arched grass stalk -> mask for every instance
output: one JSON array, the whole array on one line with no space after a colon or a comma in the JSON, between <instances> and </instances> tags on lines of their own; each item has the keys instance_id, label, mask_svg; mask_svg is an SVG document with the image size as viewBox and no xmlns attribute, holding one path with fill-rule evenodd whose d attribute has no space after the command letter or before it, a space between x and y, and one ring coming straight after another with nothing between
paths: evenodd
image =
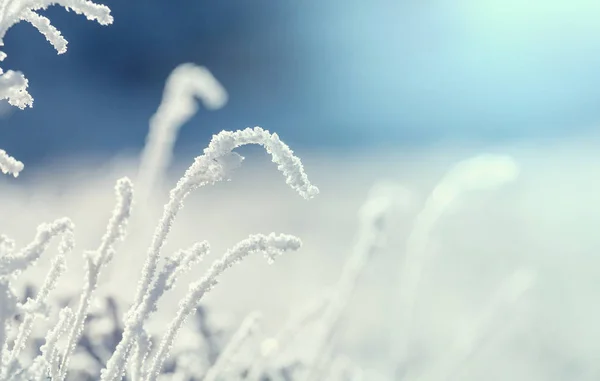
<instances>
[{"instance_id":1,"label":"arched grass stalk","mask_svg":"<svg viewBox=\"0 0 600 381\"><path fill-rule=\"evenodd\" d=\"M165 85L162 101L157 110L150 120L149 131L144 149L141 155L140 167L138 177L138 184L142 191L141 200L143 204L154 188L161 180L171 161L173 148L176 141L179 130L198 110L196 98L200 100L207 109L214 110L221 108L226 104L228 96L224 88L205 67L200 66L190 63L186 63L175 68L169 76Z\"/></svg>"}]
</instances>

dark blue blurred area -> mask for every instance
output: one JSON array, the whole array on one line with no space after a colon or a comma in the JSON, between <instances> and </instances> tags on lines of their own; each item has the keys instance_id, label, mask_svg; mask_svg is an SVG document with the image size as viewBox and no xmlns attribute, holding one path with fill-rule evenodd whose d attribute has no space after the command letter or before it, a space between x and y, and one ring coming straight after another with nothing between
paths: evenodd
<instances>
[{"instance_id":1,"label":"dark blue blurred area","mask_svg":"<svg viewBox=\"0 0 600 381\"><path fill-rule=\"evenodd\" d=\"M308 150L378 149L459 140L495 141L559 137L596 128L600 117L600 24L592 17L600 8L589 0L575 0L558 5L537 0L525 3L514 0L426 1L392 0L271 1L107 0L116 22L105 28L56 6L44 12L69 41L68 53L60 56L31 25L22 23L9 30L4 43L8 57L1 67L23 71L30 81L30 92L36 100L33 109L12 111L0 121L0 146L30 165L38 165L50 158L74 154L112 155L125 150L141 150L147 130L147 121L159 104L165 79L173 68L186 61L207 66L229 91L230 101L224 109L214 112L202 111L183 129L177 149L200 151L214 132L257 125L277 132L294 148Z\"/></svg>"}]
</instances>

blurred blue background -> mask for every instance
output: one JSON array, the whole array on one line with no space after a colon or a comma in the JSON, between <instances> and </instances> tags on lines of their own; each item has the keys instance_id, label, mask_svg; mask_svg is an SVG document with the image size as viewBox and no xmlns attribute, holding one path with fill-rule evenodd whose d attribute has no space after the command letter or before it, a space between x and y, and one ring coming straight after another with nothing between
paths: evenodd
<instances>
[{"instance_id":1,"label":"blurred blue background","mask_svg":"<svg viewBox=\"0 0 600 381\"><path fill-rule=\"evenodd\" d=\"M466 140L490 143L515 140L554 138L597 130L600 119L600 3L596 0L433 0L423 1L401 0L214 1L184 0L105 0L116 21L105 28L56 6L44 12L69 41L68 53L59 56L31 25L22 23L9 30L4 44L8 57L1 67L23 71L30 81L30 92L36 100L33 109L11 111L0 120L0 146L32 167L57 156L76 154L111 155L125 151L138 152L143 146L148 120L160 102L164 81L173 68L186 61L207 66L230 93L230 103L221 111L200 113L183 130L176 149L200 151L214 132L258 125L277 132L296 150L379 150Z\"/></svg>"}]
</instances>

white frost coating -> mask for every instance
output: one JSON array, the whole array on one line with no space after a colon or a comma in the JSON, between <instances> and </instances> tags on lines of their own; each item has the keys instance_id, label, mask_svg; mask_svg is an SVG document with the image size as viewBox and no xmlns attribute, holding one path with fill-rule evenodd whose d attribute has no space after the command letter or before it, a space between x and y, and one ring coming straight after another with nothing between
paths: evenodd
<instances>
[{"instance_id":1,"label":"white frost coating","mask_svg":"<svg viewBox=\"0 0 600 381\"><path fill-rule=\"evenodd\" d=\"M70 251L74 247L73 234L73 224L68 218L57 220L50 224L41 224L33 241L21 250L14 252L14 241L4 236L0 236L0 248L2 252L0 259L0 380L21 380L26 378L15 378L28 376L27 380L40 378L28 377L30 370L26 376L18 372L24 371L18 360L18 355L31 331L31 325L36 314L47 315L45 303L49 292L54 286L59 276L64 270L64 254ZM35 301L30 301L24 305L18 306L17 299L10 285L11 277L33 264L47 248L51 240L57 236L63 236L59 246L59 255L54 262L50 272ZM9 353L7 338L7 330L10 322L18 310L26 315L20 327L13 349ZM30 368L32 373L34 368Z\"/></svg>"},{"instance_id":2,"label":"white frost coating","mask_svg":"<svg viewBox=\"0 0 600 381\"><path fill-rule=\"evenodd\" d=\"M21 72L9 70L4 73L0 68L0 99L6 99L10 105L15 106L21 109L33 106L33 99L27 91L28 81Z\"/></svg>"},{"instance_id":3,"label":"white frost coating","mask_svg":"<svg viewBox=\"0 0 600 381\"><path fill-rule=\"evenodd\" d=\"M56 50L58 54L62 54L66 52L67 48L67 41L62 35L59 30L52 26L49 19L34 12L30 10L25 10L23 13L22 19L29 22L41 32L45 36L47 40Z\"/></svg>"},{"instance_id":4,"label":"white frost coating","mask_svg":"<svg viewBox=\"0 0 600 381\"><path fill-rule=\"evenodd\" d=\"M165 263L158 276L150 288L145 295L144 300L132 318L135 321L139 323L140 329L142 324L157 308L157 304L161 296L166 292L173 288L177 277L183 273L190 270L192 266L201 261L209 253L209 246L208 242L204 241L195 244L190 248L186 250L180 250L171 258L166 258Z\"/></svg>"},{"instance_id":5,"label":"white frost coating","mask_svg":"<svg viewBox=\"0 0 600 381\"><path fill-rule=\"evenodd\" d=\"M33 369L38 371L34 373L37 377L42 376L49 375L51 380L58 380L60 376L59 375L60 357L58 343L61 337L64 337L69 328L74 323L74 315L72 311L69 307L65 307L60 311L57 325L47 333L45 340L45 344L40 348L41 354L34 360Z\"/></svg>"},{"instance_id":6,"label":"white frost coating","mask_svg":"<svg viewBox=\"0 0 600 381\"><path fill-rule=\"evenodd\" d=\"M164 294L174 287L176 279L184 272L190 270L192 266L201 261L209 251L209 245L207 241L196 243L189 249L179 251L169 258L165 258L165 263L163 267L145 295L141 304L137 309L134 314L128 317L122 336L122 342L127 343L131 343L135 341L136 347L134 354L132 363L133 373L141 380L145 380L145 372L144 361L147 357L150 346L147 335L144 331L143 325L151 316L156 311L159 300Z\"/></svg>"},{"instance_id":7,"label":"white frost coating","mask_svg":"<svg viewBox=\"0 0 600 381\"><path fill-rule=\"evenodd\" d=\"M305 173L300 159L296 157L288 146L281 142L276 134L271 134L259 127L233 132L224 131L214 136L209 145L204 151L204 155L197 157L170 193L170 199L164 209L163 215L156 229L151 246L148 253L134 303L134 308L141 304L144 295L154 275L161 248L164 244L179 210L182 208L184 200L191 191L202 186L216 183L227 178L228 173L242 162L243 157L231 151L240 146L250 144L261 144L272 156L272 161L278 164L278 168L285 176L288 184L305 198L310 198L318 194L318 188L310 183Z\"/></svg>"},{"instance_id":8,"label":"white frost coating","mask_svg":"<svg viewBox=\"0 0 600 381\"><path fill-rule=\"evenodd\" d=\"M162 340L146 375L146 381L156 381L163 364L169 353L177 334L188 316L197 308L198 304L205 294L211 290L218 282L218 277L230 267L238 263L247 256L256 252L263 252L270 264L275 257L289 251L296 251L302 246L299 238L289 235L271 233L265 236L261 234L253 235L242 241L226 252L222 258L215 261L201 280L190 285L188 293L180 303L176 317L171 322Z\"/></svg>"},{"instance_id":9,"label":"white frost coating","mask_svg":"<svg viewBox=\"0 0 600 381\"><path fill-rule=\"evenodd\" d=\"M135 343L135 347L133 351L131 362L131 381L144 381L145 376L144 371L145 370L144 365L147 358L152 348L152 342L149 335L146 330L142 329Z\"/></svg>"},{"instance_id":10,"label":"white frost coating","mask_svg":"<svg viewBox=\"0 0 600 381\"><path fill-rule=\"evenodd\" d=\"M111 261L115 251L114 247L116 243L124 239L127 225L130 219L133 201L133 185L129 179L125 177L118 180L115 186L115 190L117 201L111 217L108 222L106 231L97 250L85 253L87 265L83 289L80 298L78 308L68 334L62 361L59 371L59 377L55 381L66 380L69 363L76 346L83 332L86 318L88 314L94 291L97 286L99 277L102 269Z\"/></svg>"},{"instance_id":11,"label":"white frost coating","mask_svg":"<svg viewBox=\"0 0 600 381\"><path fill-rule=\"evenodd\" d=\"M198 111L196 97L200 100L206 108L212 110L221 108L226 104L228 97L225 89L206 68L189 63L178 66L168 77L164 90L162 101L157 110L150 120L150 128L142 154L138 179L141 189L148 193L164 173L171 161L173 148L180 128Z\"/></svg>"},{"instance_id":12,"label":"white frost coating","mask_svg":"<svg viewBox=\"0 0 600 381\"><path fill-rule=\"evenodd\" d=\"M110 13L110 9L103 5L94 3L88 0L22 0L18 1L2 0L0 3L0 42L2 42L8 29L23 20L28 21L28 12L32 12L45 9L52 5L59 5L78 14L84 15L87 19L96 21L102 25L107 25L112 23L113 19ZM45 31L39 30L43 33Z\"/></svg>"},{"instance_id":13,"label":"white frost coating","mask_svg":"<svg viewBox=\"0 0 600 381\"><path fill-rule=\"evenodd\" d=\"M56 28L52 26L49 19L36 12L52 5L60 5L68 11L72 10L76 13L84 15L89 20L94 20L103 25L111 24L113 20L108 7L85 0L0 0L0 46L4 46L4 38L9 28L21 21L27 21L40 31L60 55L67 51L67 41ZM5 71L0 68L0 100L6 99L10 105L15 106L22 109L33 106L33 97L27 92L28 81L21 72L9 70ZM23 164L7 156L4 151L0 151L0 169L5 173L11 173L16 177L23 168ZM6 58L6 53L0 50L0 62ZM13 160L7 163L7 157Z\"/></svg>"},{"instance_id":14,"label":"white frost coating","mask_svg":"<svg viewBox=\"0 0 600 381\"><path fill-rule=\"evenodd\" d=\"M19 173L23 170L24 166L23 163L8 155L4 150L0 150L0 170L5 174L11 174L15 177L18 177ZM1 84L0 87L1 90ZM1 83L1 78L0 81Z\"/></svg>"},{"instance_id":15,"label":"white frost coating","mask_svg":"<svg viewBox=\"0 0 600 381\"><path fill-rule=\"evenodd\" d=\"M396 305L398 310L400 328L398 332L397 345L392 351L393 360L402 363L408 355L412 329L414 308L423 270L429 260L426 250L430 235L440 217L464 194L471 191L493 189L516 179L519 173L518 165L510 156L487 154L483 154L461 161L452 167L435 187L427 200L421 212L417 215L411 232L407 240L406 252L399 277L399 301Z\"/></svg>"},{"instance_id":16,"label":"white frost coating","mask_svg":"<svg viewBox=\"0 0 600 381\"><path fill-rule=\"evenodd\" d=\"M114 247L115 243L123 240L126 234L126 230L132 210L133 202L133 184L129 178L125 177L117 180L115 187L115 193L117 201L111 217L107 225L107 229L96 252L96 266L101 266L107 263L111 260L114 253Z\"/></svg>"},{"instance_id":17,"label":"white frost coating","mask_svg":"<svg viewBox=\"0 0 600 381\"><path fill-rule=\"evenodd\" d=\"M47 18L39 15L36 11L45 9L52 5L59 5L78 14L83 14L88 20L94 20L103 25L111 24L113 20L108 7L85 0L0 0L0 46L2 46L4 38L8 29L21 21L27 21L39 30L60 54L66 51L67 42L57 29L51 25ZM0 76L0 99L8 99L9 103L20 108L31 107L33 103L33 99L27 91L27 81L21 73L8 71ZM2 52L2 60L7 56Z\"/></svg>"},{"instance_id":18,"label":"white frost coating","mask_svg":"<svg viewBox=\"0 0 600 381\"><path fill-rule=\"evenodd\" d=\"M67 218L61 218L49 224L43 224L38 227L37 233L33 241L20 251L0 257L0 277L24 270L35 262L47 248L53 238L62 234L62 239L59 245L59 252L62 254L66 253L72 249L74 245L73 232L74 226L71 220Z\"/></svg>"},{"instance_id":19,"label":"white frost coating","mask_svg":"<svg viewBox=\"0 0 600 381\"><path fill-rule=\"evenodd\" d=\"M8 255L9 254L13 252L14 248L16 245L15 241L7 236L2 234L1 236L0 234L0 256Z\"/></svg>"},{"instance_id":20,"label":"white frost coating","mask_svg":"<svg viewBox=\"0 0 600 381\"><path fill-rule=\"evenodd\" d=\"M122 338L115 351L118 355L113 354L107 365L107 370L103 372L102 377L111 377L123 371L127 360L131 346L135 344L136 348L133 355L132 369L135 379L144 380L146 371L145 363L151 344L143 326L156 310L159 299L174 286L177 277L182 273L189 270L193 265L202 260L209 250L209 243L205 241L193 244L188 250L180 250L170 258L166 258L164 266L144 294L142 302L129 312L126 320Z\"/></svg>"},{"instance_id":21,"label":"white frost coating","mask_svg":"<svg viewBox=\"0 0 600 381\"><path fill-rule=\"evenodd\" d=\"M223 157L227 157L234 149L244 145L255 144L262 145L265 149L272 157L272 161L278 165L278 169L283 173L286 178L286 183L300 194L304 198L309 199L317 195L319 192L318 188L312 185L304 171L303 166L299 158L293 155L293 151L286 144L281 141L276 133L271 134L270 131L258 127L235 131L236 132L224 131L214 136L209 145L204 151L204 155L196 159L196 161L186 174L191 177L195 177L199 174L202 175L204 170L208 167L207 163L202 161L212 160L217 161Z\"/></svg>"},{"instance_id":22,"label":"white frost coating","mask_svg":"<svg viewBox=\"0 0 600 381\"><path fill-rule=\"evenodd\" d=\"M8 360L8 356L4 357L7 352L7 345L8 331L14 317L18 312L18 300L11 288L8 277L0 277L0 372L0 381L2 378L2 373L4 373L3 366L5 359Z\"/></svg>"},{"instance_id":23,"label":"white frost coating","mask_svg":"<svg viewBox=\"0 0 600 381\"><path fill-rule=\"evenodd\" d=\"M17 368L17 360L22 350L25 349L26 343L32 331L33 324L37 316L41 315L47 318L49 309L46 303L49 293L54 289L59 278L66 271L66 260L64 255L58 255L53 261L49 272L42 286L35 299L29 299L21 308L25 315L23 321L19 327L18 333L11 350L6 358L0 359L0 369L7 373L0 375L1 380L10 378L9 370Z\"/></svg>"},{"instance_id":24,"label":"white frost coating","mask_svg":"<svg viewBox=\"0 0 600 381\"><path fill-rule=\"evenodd\" d=\"M133 303L126 316L131 317L142 304L155 275L161 250L167 239L177 215L183 206L184 199L194 190L205 185L210 185L228 178L229 172L241 164L243 157L231 151L240 146L250 144L261 144L272 157L272 161L278 164L278 169L284 174L287 183L301 195L306 198L311 198L318 194L318 188L310 183L305 173L300 159L295 156L289 147L279 140L278 136L258 127L233 132L224 131L214 136L203 155L196 158L194 162L186 171L184 175L170 193L170 199L164 207L163 214L155 230ZM113 381L119 379L125 370L133 342L133 336L121 341L102 372L101 381Z\"/></svg>"}]
</instances>

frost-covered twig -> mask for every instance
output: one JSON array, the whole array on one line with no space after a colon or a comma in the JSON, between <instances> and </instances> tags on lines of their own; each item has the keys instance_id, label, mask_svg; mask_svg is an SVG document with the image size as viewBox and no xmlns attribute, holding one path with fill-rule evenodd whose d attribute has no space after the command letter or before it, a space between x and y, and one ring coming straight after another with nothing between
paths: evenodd
<instances>
[{"instance_id":1,"label":"frost-covered twig","mask_svg":"<svg viewBox=\"0 0 600 381\"><path fill-rule=\"evenodd\" d=\"M111 24L113 20L108 7L85 0L1 0L0 5L0 45L1 47L7 30L20 21L27 21L39 30L60 54L66 51L67 42L57 29L51 25L47 18L38 14L37 12L55 4L83 15L90 20L94 20L103 25ZM9 103L20 108L31 107L34 99L27 93L27 81L21 73L9 71L5 73L0 73L0 99L8 99ZM5 52L0 52L0 62L6 57Z\"/></svg>"},{"instance_id":2,"label":"frost-covered twig","mask_svg":"<svg viewBox=\"0 0 600 381\"><path fill-rule=\"evenodd\" d=\"M66 261L64 255L60 254L53 261L49 272L35 300L29 299L20 309L26 314L23 320L19 327L19 330L12 349L6 359L0 359L0 369L7 373L0 375L0 379L8 379L10 375L8 370L17 368L15 363L23 349L25 348L26 342L31 333L35 317L39 314L46 316L48 315L46 301L50 292L54 289L59 278L63 274L66 269Z\"/></svg>"},{"instance_id":3,"label":"frost-covered twig","mask_svg":"<svg viewBox=\"0 0 600 381\"><path fill-rule=\"evenodd\" d=\"M108 7L94 3L89 0L0 0L0 47L4 45L4 38L9 28L22 21L28 22L38 29L60 54L67 51L67 41L55 27L51 24L49 19L37 12L43 10L52 5L58 5L64 7L67 11L71 10L78 14L82 14L89 20L94 20L103 25L111 24L113 20ZM5 71L0 68L0 100L6 99L10 105L15 106L22 109L33 106L33 98L27 90L28 81L21 72L10 70ZM10 173L16 177L23 168L23 164L0 150L0 170L4 173ZM0 50L0 62L6 58L6 53Z\"/></svg>"},{"instance_id":4,"label":"frost-covered twig","mask_svg":"<svg viewBox=\"0 0 600 381\"><path fill-rule=\"evenodd\" d=\"M7 236L2 234L1 236L0 234L0 256L8 255L12 253L16 244L15 245L15 241Z\"/></svg>"},{"instance_id":5,"label":"frost-covered twig","mask_svg":"<svg viewBox=\"0 0 600 381\"><path fill-rule=\"evenodd\" d=\"M190 285L188 292L181 302L176 316L169 325L147 372L147 381L156 381L157 377L178 333L186 318L193 312L204 295L218 283L218 278L223 272L249 255L255 252L263 252L270 264L277 256L289 251L295 251L300 248L301 242L298 238L290 235L277 235L273 233L267 235L253 235L237 244L220 259L215 261L201 280Z\"/></svg>"},{"instance_id":6,"label":"frost-covered twig","mask_svg":"<svg viewBox=\"0 0 600 381\"><path fill-rule=\"evenodd\" d=\"M146 368L144 362L149 354L152 343L150 341L149 336L144 330L143 325L147 320L157 309L157 305L160 298L167 292L174 287L176 279L184 272L190 270L192 266L202 260L209 250L209 244L205 240L194 245L186 250L180 250L171 258L165 258L166 262L158 275L145 295L143 301L133 315L127 319L126 325L123 335L122 342L126 343L131 340L135 340L136 350L133 367L133 374L137 375L141 380L145 380L145 372Z\"/></svg>"},{"instance_id":7,"label":"frost-covered twig","mask_svg":"<svg viewBox=\"0 0 600 381\"><path fill-rule=\"evenodd\" d=\"M173 149L179 129L197 112L198 107L195 99L199 98L207 109L217 109L223 107L227 100L227 92L206 68L189 63L185 63L175 68L168 78L164 89L162 101L157 110L150 120L150 127L145 146L141 156L140 168L138 178L140 188L146 192L150 192L158 182L170 163ZM146 200L147 194L143 194L142 200Z\"/></svg>"},{"instance_id":8,"label":"frost-covered twig","mask_svg":"<svg viewBox=\"0 0 600 381\"><path fill-rule=\"evenodd\" d=\"M14 364L10 357L8 350L7 335L9 323L12 318L17 312L17 300L11 288L9 276L14 275L24 270L36 262L49 245L51 240L57 236L63 236L59 245L59 253L64 254L70 251L74 245L73 234L74 224L67 218L57 219L53 223L38 225L37 233L33 241L22 249L15 253L13 249L15 242L5 236L0 236L0 247L2 254L0 257L0 365L5 364L10 361Z\"/></svg>"},{"instance_id":9,"label":"frost-covered twig","mask_svg":"<svg viewBox=\"0 0 600 381\"><path fill-rule=\"evenodd\" d=\"M230 171L241 164L243 157L232 151L236 148L248 144L259 144L265 148L286 178L286 182L304 198L311 198L318 194L318 188L311 184L304 170L300 159L293 155L293 151L279 139L277 135L258 127L232 132L224 131L214 136L209 145L202 156L197 157L170 193L170 199L164 208L163 214L156 228L146 259L136 294L132 306L127 314L128 318L134 315L139 309L150 288L151 282L155 275L161 250L165 243L174 221L183 204L186 197L195 189L227 179ZM102 381L113 381L119 378L125 368L133 341L133 336L127 336L119 344L102 375Z\"/></svg>"},{"instance_id":10,"label":"frost-covered twig","mask_svg":"<svg viewBox=\"0 0 600 381\"><path fill-rule=\"evenodd\" d=\"M4 276L24 270L35 262L47 248L53 238L62 234L62 239L59 245L59 252L65 253L71 250L74 246L73 233L74 226L71 220L67 218L60 218L49 224L42 224L38 227L36 236L32 242L24 248L16 253L13 253L0 257L0 277Z\"/></svg>"},{"instance_id":11,"label":"frost-covered twig","mask_svg":"<svg viewBox=\"0 0 600 381\"><path fill-rule=\"evenodd\" d=\"M133 186L131 182L128 178L123 178L118 180L115 189L117 201L114 211L108 223L106 231L97 250L85 253L86 258L86 271L83 290L79 302L78 309L75 315L75 319L69 332L65 351L60 369L60 377L57 381L65 380L67 373L70 359L77 343L83 332L85 320L87 316L92 299L93 293L97 286L99 277L102 269L111 261L115 250L114 245L125 238L127 224L131 214L133 199Z\"/></svg>"},{"instance_id":12,"label":"frost-covered twig","mask_svg":"<svg viewBox=\"0 0 600 381\"><path fill-rule=\"evenodd\" d=\"M134 301L136 307L140 304L154 274L161 249L164 244L171 229L172 224L183 205L183 202L190 192L199 187L215 183L226 179L230 171L242 163L243 157L233 152L235 148L250 144L261 144L272 156L272 161L278 164L278 169L285 175L287 183L301 195L306 198L311 198L318 193L318 189L310 183L305 173L301 162L285 144L279 140L278 136L258 127L232 132L224 131L214 136L209 145L202 156L197 157L170 193L170 199L164 209L163 215L155 231L152 243L149 249L142 276Z\"/></svg>"},{"instance_id":13,"label":"frost-covered twig","mask_svg":"<svg viewBox=\"0 0 600 381\"><path fill-rule=\"evenodd\" d=\"M50 44L54 47L59 54L65 53L67 49L67 41L58 30L51 24L49 19L29 9L26 9L22 12L21 19L30 23L42 33Z\"/></svg>"},{"instance_id":14,"label":"frost-covered twig","mask_svg":"<svg viewBox=\"0 0 600 381\"><path fill-rule=\"evenodd\" d=\"M64 255L74 247L73 233L74 225L68 218L57 219L54 223L40 225L33 241L21 250L15 253L12 249L14 242L2 236L1 241L4 253L0 258L0 380L12 379L17 374L21 374L23 369L19 366L18 355L23 348L27 339L30 334L35 314L42 313L47 315L45 303L49 293L56 283L60 274L64 271ZM51 240L57 236L63 236L59 245L59 255L53 263L50 272L35 301L31 301L19 308L16 297L10 286L10 275L15 275L24 270L36 262L49 245ZM21 324L13 349L9 351L8 342L6 341L9 321L20 310L25 313L24 320Z\"/></svg>"},{"instance_id":15,"label":"frost-covered twig","mask_svg":"<svg viewBox=\"0 0 600 381\"><path fill-rule=\"evenodd\" d=\"M26 107L32 107L33 103L33 97L27 92L28 81L21 72L10 70L4 71L0 68L0 99L6 99L10 105L23 109ZM0 62L3 58L3 52L0 52Z\"/></svg>"},{"instance_id":16,"label":"frost-covered twig","mask_svg":"<svg viewBox=\"0 0 600 381\"><path fill-rule=\"evenodd\" d=\"M14 177L18 177L19 173L23 170L24 166L23 163L8 155L5 150L0 150L0 171L5 174L10 174L14 176ZM0 83L0 91L1 93L2 86ZM0 100L2 94L0 93Z\"/></svg>"},{"instance_id":17,"label":"frost-covered twig","mask_svg":"<svg viewBox=\"0 0 600 381\"><path fill-rule=\"evenodd\" d=\"M38 378L45 375L46 369L49 369L49 374L52 380L58 380L60 377L60 369L61 357L59 353L58 344L59 339L65 335L74 322L75 317L71 309L66 307L60 311L58 323L53 329L49 331L45 339L45 343L40 349L42 354L34 360L34 369L37 369L36 375Z\"/></svg>"},{"instance_id":18,"label":"frost-covered twig","mask_svg":"<svg viewBox=\"0 0 600 381\"><path fill-rule=\"evenodd\" d=\"M3 369L2 363L8 362L8 343L7 341L9 328L13 317L18 313L18 301L14 293L11 289L9 281L6 277L0 277L0 371Z\"/></svg>"},{"instance_id":19,"label":"frost-covered twig","mask_svg":"<svg viewBox=\"0 0 600 381\"><path fill-rule=\"evenodd\" d=\"M145 369L144 365L152 348L152 341L149 334L143 329L139 329L139 334L136 340L134 352L132 356L131 373L131 377L132 381L144 381L145 375Z\"/></svg>"},{"instance_id":20,"label":"frost-covered twig","mask_svg":"<svg viewBox=\"0 0 600 381\"><path fill-rule=\"evenodd\" d=\"M156 309L160 297L174 286L175 280L182 272L187 270L195 263L199 261L208 253L209 247L208 242L204 241L194 244L191 248L177 252L172 258L165 258L166 263L156 278L147 289L142 301L135 310L130 310L126 318L126 323L122 337L102 374L104 378L112 375L117 378L124 372L128 359L129 352L132 346L136 345L135 356L132 373L141 380L145 379L145 372L144 361L148 355L151 345L148 334L144 329L143 325Z\"/></svg>"}]
</instances>

